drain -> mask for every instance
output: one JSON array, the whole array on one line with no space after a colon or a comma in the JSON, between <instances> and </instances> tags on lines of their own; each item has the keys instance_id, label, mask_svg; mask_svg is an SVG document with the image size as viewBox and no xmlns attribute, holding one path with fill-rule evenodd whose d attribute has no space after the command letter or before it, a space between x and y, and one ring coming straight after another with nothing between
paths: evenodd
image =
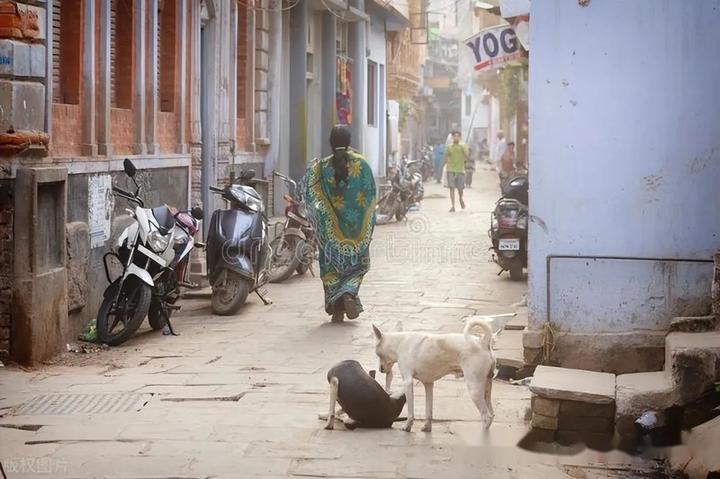
<instances>
[{"instance_id":1,"label":"drain","mask_svg":"<svg viewBox=\"0 0 720 479\"><path fill-rule=\"evenodd\" d=\"M37 396L14 411L12 415L59 415L82 414L106 414L139 411L149 400L152 394L140 394L132 393L128 394L106 393L99 394L54 394Z\"/></svg>"}]
</instances>

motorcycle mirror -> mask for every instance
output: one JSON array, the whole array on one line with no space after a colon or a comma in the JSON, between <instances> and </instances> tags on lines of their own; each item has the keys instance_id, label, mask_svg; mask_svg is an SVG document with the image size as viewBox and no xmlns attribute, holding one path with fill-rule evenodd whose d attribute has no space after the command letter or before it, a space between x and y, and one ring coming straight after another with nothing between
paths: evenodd
<instances>
[{"instance_id":1,"label":"motorcycle mirror","mask_svg":"<svg viewBox=\"0 0 720 479\"><path fill-rule=\"evenodd\" d=\"M125 159L123 163L124 169L124 170L127 176L134 178L135 175L137 170L135 166L130 159L126 158Z\"/></svg>"},{"instance_id":2,"label":"motorcycle mirror","mask_svg":"<svg viewBox=\"0 0 720 479\"><path fill-rule=\"evenodd\" d=\"M202 208L196 206L191 209L191 213L192 217L198 220L203 220L204 216L204 212Z\"/></svg>"}]
</instances>

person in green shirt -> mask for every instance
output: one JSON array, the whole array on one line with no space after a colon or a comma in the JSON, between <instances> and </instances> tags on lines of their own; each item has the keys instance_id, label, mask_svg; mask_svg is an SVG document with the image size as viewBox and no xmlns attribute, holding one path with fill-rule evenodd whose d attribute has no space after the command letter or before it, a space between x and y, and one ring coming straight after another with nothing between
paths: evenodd
<instances>
[{"instance_id":1,"label":"person in green shirt","mask_svg":"<svg viewBox=\"0 0 720 479\"><path fill-rule=\"evenodd\" d=\"M467 146L460 141L461 135L459 131L452 131L452 143L446 148L444 161L446 166L448 187L450 188L451 207L450 212L455 212L455 189L458 189L459 202L462 209L466 206L463 199L463 191L465 184L465 164L469 157L469 151Z\"/></svg>"}]
</instances>

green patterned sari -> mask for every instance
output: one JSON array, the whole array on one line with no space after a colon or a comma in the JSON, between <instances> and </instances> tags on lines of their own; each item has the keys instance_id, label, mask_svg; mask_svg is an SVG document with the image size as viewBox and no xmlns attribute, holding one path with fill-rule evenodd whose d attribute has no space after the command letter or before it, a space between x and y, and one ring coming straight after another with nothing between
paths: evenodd
<instances>
[{"instance_id":1,"label":"green patterned sari","mask_svg":"<svg viewBox=\"0 0 720 479\"><path fill-rule=\"evenodd\" d=\"M370 263L369 248L375 222L376 188L372 170L361 155L353 151L349 151L347 180L338 185L335 179L335 170L332 163L332 156L314 161L308 168L305 179L306 189L306 199L309 215L314 225L319 243L320 253L319 259L321 276L325 293L325 309L328 314L333 314L336 302L345 292L355 296L358 310L362 312L362 305L357 295L364 275L368 272Z\"/></svg>"}]
</instances>

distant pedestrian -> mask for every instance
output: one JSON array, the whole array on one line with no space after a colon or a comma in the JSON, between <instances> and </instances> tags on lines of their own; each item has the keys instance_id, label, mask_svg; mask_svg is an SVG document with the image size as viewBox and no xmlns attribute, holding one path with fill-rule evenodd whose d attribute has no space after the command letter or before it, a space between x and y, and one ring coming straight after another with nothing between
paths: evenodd
<instances>
[{"instance_id":1,"label":"distant pedestrian","mask_svg":"<svg viewBox=\"0 0 720 479\"><path fill-rule=\"evenodd\" d=\"M436 183L440 183L441 181L443 165L444 156L446 145L438 143L434 146L433 151L433 171Z\"/></svg>"},{"instance_id":2,"label":"distant pedestrian","mask_svg":"<svg viewBox=\"0 0 720 479\"><path fill-rule=\"evenodd\" d=\"M515 142L509 142L500 160L500 166L499 173L501 188L505 182L514 175L515 171Z\"/></svg>"},{"instance_id":3,"label":"distant pedestrian","mask_svg":"<svg viewBox=\"0 0 720 479\"><path fill-rule=\"evenodd\" d=\"M483 138L479 146L479 151L480 161L488 163L490 163L489 156L489 145L487 139L488 138Z\"/></svg>"},{"instance_id":4,"label":"distant pedestrian","mask_svg":"<svg viewBox=\"0 0 720 479\"><path fill-rule=\"evenodd\" d=\"M493 154L492 161L495 165L498 170L500 169L500 164L502 156L505 151L507 146L504 133L501 131L497 133L497 138Z\"/></svg>"},{"instance_id":5,"label":"distant pedestrian","mask_svg":"<svg viewBox=\"0 0 720 479\"><path fill-rule=\"evenodd\" d=\"M475 156L477 149L476 147L474 152L468 149L468 153L465 159L465 178L466 184L465 182L466 187L471 188L472 186L472 181L473 175L476 169L475 158L474 154Z\"/></svg>"},{"instance_id":6,"label":"distant pedestrian","mask_svg":"<svg viewBox=\"0 0 720 479\"><path fill-rule=\"evenodd\" d=\"M450 212L455 212L455 189L457 189L461 208L465 209L465 203L463 197L463 191L465 184L465 163L470 154L467 146L460 141L462 135L456 130L452 132L452 142L447 148L444 156L447 173L447 182L450 190L451 206Z\"/></svg>"}]
</instances>

